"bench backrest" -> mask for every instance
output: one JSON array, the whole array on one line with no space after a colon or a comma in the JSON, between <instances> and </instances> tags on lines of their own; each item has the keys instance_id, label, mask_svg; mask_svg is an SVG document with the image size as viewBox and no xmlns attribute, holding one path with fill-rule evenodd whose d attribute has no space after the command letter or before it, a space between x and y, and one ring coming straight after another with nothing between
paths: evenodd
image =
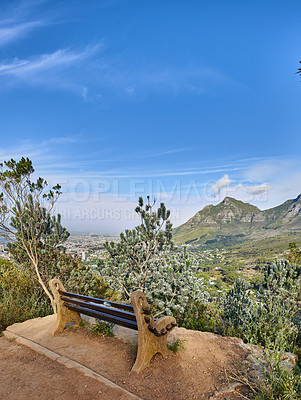
<instances>
[{"instance_id":1,"label":"bench backrest","mask_svg":"<svg viewBox=\"0 0 301 400\"><path fill-rule=\"evenodd\" d=\"M134 311L133 306L125 304L109 301L102 299L86 296L60 290L59 291L60 297L66 307L70 310L109 322L136 330L138 330L136 318Z\"/></svg>"}]
</instances>

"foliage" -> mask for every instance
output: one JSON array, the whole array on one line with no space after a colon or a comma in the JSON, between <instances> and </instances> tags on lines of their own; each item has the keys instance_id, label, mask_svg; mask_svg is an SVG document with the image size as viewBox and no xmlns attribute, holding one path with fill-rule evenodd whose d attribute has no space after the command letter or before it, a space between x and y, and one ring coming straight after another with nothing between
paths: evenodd
<instances>
[{"instance_id":1,"label":"foliage","mask_svg":"<svg viewBox=\"0 0 301 400\"><path fill-rule=\"evenodd\" d=\"M52 247L58 247L68 238L69 234L60 224L60 217L57 218L52 215L54 205L61 193L59 184L55 186L46 193L47 183L43 178L39 177L36 181L32 181L31 177L34 172L31 160L23 158L17 162L12 159L0 164L0 186L1 190L0 199L0 236L7 238L10 241L15 241L10 250L12 251L17 247L23 250L30 262L31 268L39 283L50 300L53 308L55 311L55 303L53 297L41 275L39 260L40 250L43 246Z\"/></svg>"},{"instance_id":2,"label":"foliage","mask_svg":"<svg viewBox=\"0 0 301 400\"><path fill-rule=\"evenodd\" d=\"M44 246L37 249L38 252L41 275L46 282L49 282L52 278L57 277L59 278L67 290L78 293L94 297L100 297L106 299L115 300L119 300L119 295L109 288L108 284L104 283L102 278L87 265L81 261L78 257L63 253L59 249L48 246ZM18 264L28 267L30 263L25 253L22 249L15 248L14 257Z\"/></svg>"},{"instance_id":3,"label":"foliage","mask_svg":"<svg viewBox=\"0 0 301 400\"><path fill-rule=\"evenodd\" d=\"M257 395L255 396L255 400L272 400L276 399L281 400L299 400L301 392L301 375L298 366L291 370L288 370L282 363L283 349L278 349L280 348L271 341L267 346L268 347L262 349L260 359L258 353L257 356L258 364L265 380L257 388Z\"/></svg>"},{"instance_id":4,"label":"foliage","mask_svg":"<svg viewBox=\"0 0 301 400\"><path fill-rule=\"evenodd\" d=\"M254 311L255 305L253 301L249 295L249 285L244 279L240 278L234 283L234 287L228 292L224 296L221 301L221 307L223 311L223 321L226 327L233 329L238 334L243 335L248 328L252 322L254 315Z\"/></svg>"},{"instance_id":5,"label":"foliage","mask_svg":"<svg viewBox=\"0 0 301 400\"><path fill-rule=\"evenodd\" d=\"M195 301L206 302L208 294L205 290L203 279L197 277L197 272L201 269L198 260L186 251L175 253L170 252L173 247L171 231L170 214L163 202L156 211L148 196L145 206L142 198L139 198L139 203L136 212L140 215L141 224L132 230L128 230L121 234L119 244L107 243L105 247L108 253L107 259L99 262L98 269L100 274L111 288L121 293L123 299L129 300L131 293L136 290L142 290L155 311L163 312L181 317L190 303Z\"/></svg>"},{"instance_id":6,"label":"foliage","mask_svg":"<svg viewBox=\"0 0 301 400\"><path fill-rule=\"evenodd\" d=\"M132 230L128 230L120 234L120 242L116 244L113 242L104 244L109 256L107 259L105 268L100 268L107 278L109 277L111 269L114 276L114 280L110 279L108 283L118 282L118 288L124 297L129 299L133 286L137 289L144 291L149 274L149 267L154 257L172 247L172 235L171 231L172 225L169 220L170 212L166 208L163 202L155 212L153 208L155 203L151 204L148 195L146 205L140 196L138 204L135 211L139 214L141 220L141 224ZM161 229L165 226L165 230Z\"/></svg>"},{"instance_id":7,"label":"foliage","mask_svg":"<svg viewBox=\"0 0 301 400\"><path fill-rule=\"evenodd\" d=\"M191 302L185 309L185 313L180 316L181 317L177 316L177 321L178 325L187 329L210 332L218 334L223 334L222 314L217 302L218 301L211 301L205 304L198 301Z\"/></svg>"},{"instance_id":8,"label":"foliage","mask_svg":"<svg viewBox=\"0 0 301 400\"><path fill-rule=\"evenodd\" d=\"M51 312L51 308L42 291L42 295L37 290L37 286L26 269L17 266L5 260L0 260L0 332L13 323L22 321L40 316L45 316Z\"/></svg>"},{"instance_id":9,"label":"foliage","mask_svg":"<svg viewBox=\"0 0 301 400\"><path fill-rule=\"evenodd\" d=\"M294 324L294 320L299 314L299 306L300 275L298 267L286 261L276 259L273 263L265 266L263 273L264 279L261 287L258 292L251 295L248 284L244 280L240 279L235 282L233 289L224 296L221 303L221 307L223 311L223 321L225 325L225 332L234 334L241 337L246 340L265 347L271 342L282 348L286 351L291 351L297 342L298 334L298 326Z\"/></svg>"},{"instance_id":10,"label":"foliage","mask_svg":"<svg viewBox=\"0 0 301 400\"><path fill-rule=\"evenodd\" d=\"M4 329L8 326L16 322L21 322L32 318L45 316L52 312L52 308L44 292L38 282L35 276L31 274L27 264L29 261L25 254L19 248L18 257L18 265L0 259L0 331ZM48 251L40 255L40 262L41 270L48 274L42 276L49 281L51 277L57 276L60 278L67 290L91 296L99 297L112 300L119 300L119 294L114 292L104 283L102 278L96 274L76 257L62 253L57 249L48 249Z\"/></svg>"},{"instance_id":11,"label":"foliage","mask_svg":"<svg viewBox=\"0 0 301 400\"><path fill-rule=\"evenodd\" d=\"M260 393L256 396L255 400L300 400L301 386L301 380L300 373L296 372L289 372L282 367L277 367L273 369L273 374L270 375L267 381L267 385L262 387Z\"/></svg>"},{"instance_id":12,"label":"foliage","mask_svg":"<svg viewBox=\"0 0 301 400\"><path fill-rule=\"evenodd\" d=\"M235 271L228 268L224 268L222 271L223 275L223 281L229 285L231 285L235 283L239 278L239 274Z\"/></svg>"},{"instance_id":13,"label":"foliage","mask_svg":"<svg viewBox=\"0 0 301 400\"><path fill-rule=\"evenodd\" d=\"M283 354L287 351L300 353L300 306L300 267L289 262L276 259L273 263L265 265L263 272L263 282L257 292L251 293L248 284L241 279L236 282L233 289L224 296L221 306L223 311L223 321L225 325L224 334L233 334L260 346L262 350L258 363L265 378L264 385L258 389L256 400L289 399L300 399L301 387L301 376L298 367L288 373L281 362Z\"/></svg>"},{"instance_id":14,"label":"foliage","mask_svg":"<svg viewBox=\"0 0 301 400\"><path fill-rule=\"evenodd\" d=\"M202 303L207 303L208 294L204 285L203 279L197 277L199 266L197 260L190 254L186 251L174 254L170 253L162 254L152 258L148 263L148 268L143 272L144 293L155 312L159 311L164 312L169 315L171 314L180 319L184 318L187 308L195 302ZM127 269L127 264L115 266L110 263L103 263L100 273L106 282L108 282L111 288L121 293L126 298L127 293L140 289L140 275L134 275L131 270Z\"/></svg>"},{"instance_id":15,"label":"foliage","mask_svg":"<svg viewBox=\"0 0 301 400\"><path fill-rule=\"evenodd\" d=\"M300 285L301 281L301 267L286 260L280 260L276 259L274 262L265 266L263 271L264 277L264 282L263 287L269 291L273 296L280 293L284 291L285 295L293 297L296 300L296 296L300 295L299 290Z\"/></svg>"},{"instance_id":16,"label":"foliage","mask_svg":"<svg viewBox=\"0 0 301 400\"><path fill-rule=\"evenodd\" d=\"M34 171L31 160L22 158L19 162L12 160L5 162L1 165L0 182L2 190L0 208L1 213L0 226L0 235L15 240L9 244L9 249L16 261L30 272L38 298L43 298L42 291L36 287L37 281L50 300L55 311L55 306L53 297L49 290L48 285L49 280L54 277L59 277L67 289L89 295L100 295L106 298L113 294L103 282L101 278L96 275L77 258L62 253L62 245L70 235L61 224L61 216L52 215L53 207L60 194L60 185L56 186L46 193L47 182L39 177L35 183L30 180Z\"/></svg>"},{"instance_id":17,"label":"foliage","mask_svg":"<svg viewBox=\"0 0 301 400\"><path fill-rule=\"evenodd\" d=\"M167 343L167 348L173 352L173 353L177 353L180 350L185 350L185 340L183 339L178 338L172 343Z\"/></svg>"},{"instance_id":18,"label":"foliage","mask_svg":"<svg viewBox=\"0 0 301 400\"><path fill-rule=\"evenodd\" d=\"M98 320L96 320L96 323L92 325L90 325L89 329L92 335L97 336L103 336L110 337L114 337L113 329L114 325L113 323L109 323Z\"/></svg>"},{"instance_id":19,"label":"foliage","mask_svg":"<svg viewBox=\"0 0 301 400\"><path fill-rule=\"evenodd\" d=\"M87 332L93 336L99 336L114 337L114 331L113 333L114 324L112 323L106 322L96 319L96 322L93 324L89 322L86 320L81 320L80 323L80 327L81 327L85 328ZM68 328L72 331L76 330L79 328L76 326L72 325Z\"/></svg>"},{"instance_id":20,"label":"foliage","mask_svg":"<svg viewBox=\"0 0 301 400\"><path fill-rule=\"evenodd\" d=\"M289 245L289 256L288 258L291 263L300 264L301 264L301 252L299 248L298 248L296 243L294 242L290 242Z\"/></svg>"},{"instance_id":21,"label":"foliage","mask_svg":"<svg viewBox=\"0 0 301 400\"><path fill-rule=\"evenodd\" d=\"M266 302L267 308L280 310L279 312L278 325L282 323L284 328L292 332L297 331L297 336L294 340L295 333L291 339L294 344L299 340L299 344L301 347L301 326L300 322L301 318L301 266L285 261L276 259L273 263L266 266L264 270L264 277L263 290L261 290L261 300Z\"/></svg>"}]
</instances>

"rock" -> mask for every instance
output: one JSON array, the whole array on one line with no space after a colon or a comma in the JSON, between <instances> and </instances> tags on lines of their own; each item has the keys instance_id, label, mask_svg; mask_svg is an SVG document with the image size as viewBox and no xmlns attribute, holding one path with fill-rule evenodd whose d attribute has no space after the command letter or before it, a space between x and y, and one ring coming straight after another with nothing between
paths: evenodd
<instances>
[{"instance_id":1,"label":"rock","mask_svg":"<svg viewBox=\"0 0 301 400\"><path fill-rule=\"evenodd\" d=\"M119 339L124 341L125 342L135 344L135 345L138 344L138 332L132 329L116 325L115 325L113 329L114 336Z\"/></svg>"}]
</instances>

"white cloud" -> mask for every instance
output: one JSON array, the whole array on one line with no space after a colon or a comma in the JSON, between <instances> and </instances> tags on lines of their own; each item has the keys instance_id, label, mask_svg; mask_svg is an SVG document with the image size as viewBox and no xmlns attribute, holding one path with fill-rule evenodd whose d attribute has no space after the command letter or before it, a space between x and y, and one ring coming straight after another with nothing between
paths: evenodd
<instances>
[{"instance_id":1,"label":"white cloud","mask_svg":"<svg viewBox=\"0 0 301 400\"><path fill-rule=\"evenodd\" d=\"M244 181L241 176L235 179L242 182L234 185L232 181L226 173L225 175L214 184L210 186L210 184L208 185L207 196L207 200L213 200L218 202L227 196L233 197L240 200L248 202L261 201L267 201L268 191L271 190L268 182L260 183L256 182Z\"/></svg>"},{"instance_id":2,"label":"white cloud","mask_svg":"<svg viewBox=\"0 0 301 400\"><path fill-rule=\"evenodd\" d=\"M14 70L23 66L27 64L27 61L16 60L16 59L8 63L4 63L0 64L0 75L3 74L9 74L10 70Z\"/></svg>"},{"instance_id":3,"label":"white cloud","mask_svg":"<svg viewBox=\"0 0 301 400\"><path fill-rule=\"evenodd\" d=\"M46 22L40 21L31 21L33 22L20 23L13 26L4 27L0 27L0 46L6 45L12 42L22 38L26 35L32 30L38 27L44 26Z\"/></svg>"},{"instance_id":4,"label":"white cloud","mask_svg":"<svg viewBox=\"0 0 301 400\"><path fill-rule=\"evenodd\" d=\"M73 143L77 142L79 138L79 135L73 135L75 136L70 136L54 137L50 139L46 140L42 142L42 145L54 144L58 144Z\"/></svg>"},{"instance_id":5,"label":"white cloud","mask_svg":"<svg viewBox=\"0 0 301 400\"><path fill-rule=\"evenodd\" d=\"M288 199L296 198L301 192L301 161L294 159L288 159L278 157L280 158L275 158L256 163L250 166L244 173L246 180L260 181L264 180L268 184L269 188L266 200L265 208L273 207L282 203Z\"/></svg>"},{"instance_id":6,"label":"white cloud","mask_svg":"<svg viewBox=\"0 0 301 400\"><path fill-rule=\"evenodd\" d=\"M24 142L17 146L13 146L5 149L4 148L0 148L0 163L4 160L8 160L12 158L16 160L18 160L22 158L22 157L37 158L44 156L45 156L39 147L40 146L34 146L30 143L26 141L24 141Z\"/></svg>"},{"instance_id":7,"label":"white cloud","mask_svg":"<svg viewBox=\"0 0 301 400\"><path fill-rule=\"evenodd\" d=\"M239 184L235 187L238 189L241 189L246 192L251 194L256 195L260 194L265 193L269 190L270 190L268 183L262 183L264 184L256 185L252 186L244 184Z\"/></svg>"},{"instance_id":8,"label":"white cloud","mask_svg":"<svg viewBox=\"0 0 301 400\"><path fill-rule=\"evenodd\" d=\"M108 160L106 151L89 154L89 160L82 154L76 154L69 158L65 151L74 142L79 142L87 140L85 136L77 135L71 135L51 138L45 141L32 143L25 141L17 147L5 148L0 149L0 161L13 158L18 160L21 156L32 158L37 176L43 176L52 186L58 182L62 185L64 193L64 201L60 204L67 216L68 224L81 230L96 228L107 230L111 227L116 231L129 227L133 222L132 215L138 196L150 195L157 197L157 202L164 201L176 217L176 225L184 222L206 204L215 204L223 200L226 195L256 205L262 210L279 205L288 199L294 198L301 193L301 162L297 160L275 159L260 161L255 159L253 163L248 162L239 164L234 162L223 166L181 169L172 171L160 170L160 166L150 172L146 169L130 168L123 169L123 161L118 163L118 159ZM73 210L72 215L68 214L69 205ZM216 177L215 181L208 182L210 178Z\"/></svg>"},{"instance_id":9,"label":"white cloud","mask_svg":"<svg viewBox=\"0 0 301 400\"><path fill-rule=\"evenodd\" d=\"M226 173L225 175L214 184L212 185L211 190L214 194L219 194L223 188L225 188L229 186L229 185L232 181Z\"/></svg>"},{"instance_id":10,"label":"white cloud","mask_svg":"<svg viewBox=\"0 0 301 400\"><path fill-rule=\"evenodd\" d=\"M108 193L102 193L100 197L97 193L85 192L78 194L74 193L63 194L56 205L55 212L62 214L62 224L72 231L89 231L118 233L126 229L130 229L140 224L141 220L135 210L137 203L137 197L132 199L131 196L121 197L121 196ZM171 221L175 227L185 222L206 204L198 202L180 203L165 201L166 206L171 212ZM156 204L159 205L159 199Z\"/></svg>"},{"instance_id":11,"label":"white cloud","mask_svg":"<svg viewBox=\"0 0 301 400\"><path fill-rule=\"evenodd\" d=\"M68 70L68 74L58 74L58 70L73 66L81 60L87 60L93 53L93 48L87 48L81 52L73 51L69 49L59 49L51 53L33 55L25 59L14 59L2 61L0 65L0 75L3 80L0 84L5 84L9 87L21 81L33 85L37 85L76 92L85 101L92 101L105 106L117 97L132 101L144 99L150 92L170 92L176 95L186 92L202 95L206 91L211 89L216 85L237 84L219 70L205 65L182 65L175 67L169 64L164 65L155 58L143 60L133 53L128 58L123 54L116 54L114 50L116 46L113 42L111 48L106 57L99 58L95 57L92 62L86 63L82 66L80 71ZM45 11L38 7L48 0L22 0L9 7L9 16L0 15L0 46L8 45L13 42L24 38L31 32L43 26L61 24L63 20L57 17L65 10L61 6L55 7L47 7ZM110 4L113 0L109 0L101 5Z\"/></svg>"},{"instance_id":12,"label":"white cloud","mask_svg":"<svg viewBox=\"0 0 301 400\"><path fill-rule=\"evenodd\" d=\"M69 49L61 49L49 54L45 54L30 58L26 60L16 60L6 63L0 64L0 75L12 75L19 78L27 79L31 76L35 76L40 72L47 72L50 70L66 67L75 63L86 59L92 56L99 49L100 45L93 46L87 46L83 51L73 51Z\"/></svg>"},{"instance_id":13,"label":"white cloud","mask_svg":"<svg viewBox=\"0 0 301 400\"><path fill-rule=\"evenodd\" d=\"M88 75L83 73L83 69L87 68L88 62L100 49L101 43L94 45L89 45L80 50L74 50L67 48L57 50L51 53L44 54L30 57L26 59L15 59L0 63L0 82L3 89L16 86L20 84L24 85L37 86L48 88L52 90L66 90L82 97L87 101L87 89L85 89L83 80L78 78Z\"/></svg>"}]
</instances>

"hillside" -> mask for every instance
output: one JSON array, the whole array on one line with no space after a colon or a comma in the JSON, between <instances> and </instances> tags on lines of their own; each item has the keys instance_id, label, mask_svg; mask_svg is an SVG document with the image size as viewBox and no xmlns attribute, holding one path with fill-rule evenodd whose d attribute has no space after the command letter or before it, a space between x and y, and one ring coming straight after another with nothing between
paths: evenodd
<instances>
[{"instance_id":1,"label":"hillside","mask_svg":"<svg viewBox=\"0 0 301 400\"><path fill-rule=\"evenodd\" d=\"M243 202L227 196L223 201L215 206L211 205L206 206L186 222L182 225L174 229L174 238L177 243L191 243L199 245L221 245L226 246L241 243L250 240L264 239L286 234L298 233L301 234L301 194L296 199L288 200L279 206L265 210L261 210L257 207L248 203Z\"/></svg>"}]
</instances>

